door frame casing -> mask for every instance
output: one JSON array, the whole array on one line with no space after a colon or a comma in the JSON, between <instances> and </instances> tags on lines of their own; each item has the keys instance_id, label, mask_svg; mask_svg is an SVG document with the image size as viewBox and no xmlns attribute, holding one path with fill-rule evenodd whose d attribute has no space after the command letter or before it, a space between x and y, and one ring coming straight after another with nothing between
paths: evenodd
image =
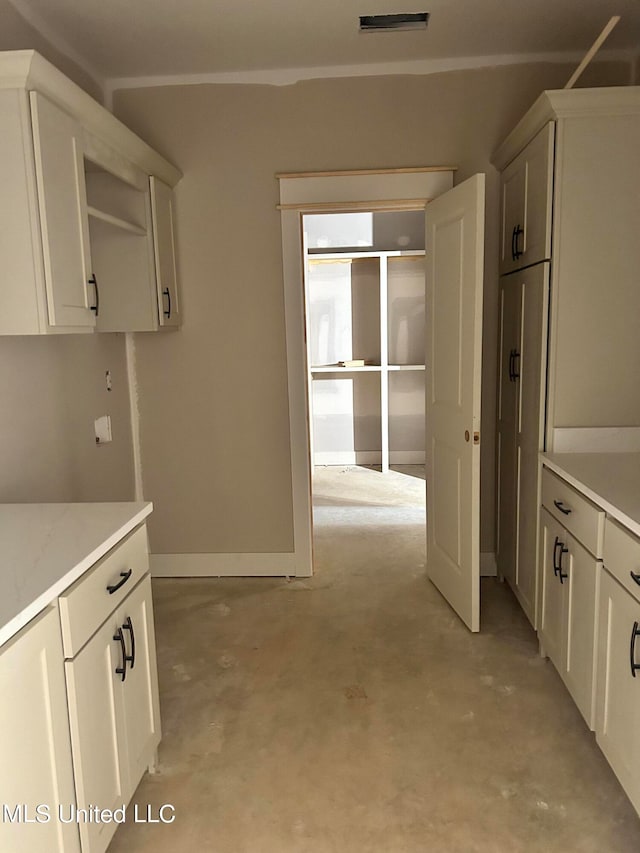
<instances>
[{"instance_id":1,"label":"door frame casing","mask_svg":"<svg viewBox=\"0 0 640 853\"><path fill-rule=\"evenodd\" d=\"M310 421L305 320L304 264L302 217L304 213L409 210L422 209L432 199L452 188L455 167L440 166L400 169L360 170L333 172L279 173L281 224L289 416L294 545L293 562L295 576L306 577L313 575L311 471L310 448Z\"/></svg>"}]
</instances>

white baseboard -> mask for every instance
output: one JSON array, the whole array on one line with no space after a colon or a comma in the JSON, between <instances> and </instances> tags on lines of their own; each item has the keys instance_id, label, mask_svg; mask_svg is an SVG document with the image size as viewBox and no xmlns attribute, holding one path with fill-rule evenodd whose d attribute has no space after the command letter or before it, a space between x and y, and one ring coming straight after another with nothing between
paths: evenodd
<instances>
[{"instance_id":1,"label":"white baseboard","mask_svg":"<svg viewBox=\"0 0 640 853\"><path fill-rule=\"evenodd\" d=\"M317 451L314 454L314 465L318 466L380 465L382 460L382 455L380 451L345 451L341 452ZM389 451L389 461L391 465L425 464L425 451L414 450L416 451Z\"/></svg>"},{"instance_id":2,"label":"white baseboard","mask_svg":"<svg viewBox=\"0 0 640 853\"><path fill-rule=\"evenodd\" d=\"M498 573L497 568L496 556L494 552L480 552L480 573L481 577L496 577Z\"/></svg>"},{"instance_id":3,"label":"white baseboard","mask_svg":"<svg viewBox=\"0 0 640 853\"><path fill-rule=\"evenodd\" d=\"M226 553L150 554L151 573L153 577L222 577L297 576L295 553ZM305 571L298 576L308 576Z\"/></svg>"}]
</instances>

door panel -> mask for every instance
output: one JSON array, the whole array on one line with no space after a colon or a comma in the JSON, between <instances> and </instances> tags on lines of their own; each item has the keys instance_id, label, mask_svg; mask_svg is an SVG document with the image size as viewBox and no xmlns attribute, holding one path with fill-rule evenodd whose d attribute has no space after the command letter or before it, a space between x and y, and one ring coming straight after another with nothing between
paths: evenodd
<instances>
[{"instance_id":1,"label":"door panel","mask_svg":"<svg viewBox=\"0 0 640 853\"><path fill-rule=\"evenodd\" d=\"M81 146L81 129L77 122L41 95L32 91L30 95L34 136L36 173L41 224L49 322L53 326L95 327L95 315L88 309L96 294L88 292L91 267L84 164Z\"/></svg>"},{"instance_id":2,"label":"door panel","mask_svg":"<svg viewBox=\"0 0 640 853\"><path fill-rule=\"evenodd\" d=\"M567 544L568 532L542 507L540 513L540 538L542 597L542 609L540 621L540 640L545 653L554 664L559 673L563 673L565 666L565 655L566 615L565 599L569 583L560 583L557 568L560 543ZM569 574L566 567L569 563L568 554L563 553L562 569Z\"/></svg>"},{"instance_id":3,"label":"door panel","mask_svg":"<svg viewBox=\"0 0 640 853\"><path fill-rule=\"evenodd\" d=\"M78 805L82 809L97 804L102 808L116 809L127 803L126 747L122 736L124 721L124 702L123 695L127 685L115 671L123 666L121 643L115 639L119 625L114 613L73 660L65 662L70 709L70 722ZM80 831L83 852L104 853L117 827L115 823L80 822Z\"/></svg>"},{"instance_id":4,"label":"door panel","mask_svg":"<svg viewBox=\"0 0 640 853\"><path fill-rule=\"evenodd\" d=\"M640 728L637 723L640 718L640 672L633 677L631 671L630 643L635 624L640 622L640 603L612 578L607 571L602 570L599 614L597 710L596 717L596 740L636 809L640 811ZM640 639L636 639L634 650L634 663L640 663Z\"/></svg>"},{"instance_id":5,"label":"door panel","mask_svg":"<svg viewBox=\"0 0 640 853\"><path fill-rule=\"evenodd\" d=\"M159 322L162 327L178 327L181 321L177 282L175 238L174 195L171 188L155 177L151 176L150 183L156 276Z\"/></svg>"},{"instance_id":6,"label":"door panel","mask_svg":"<svg viewBox=\"0 0 640 853\"><path fill-rule=\"evenodd\" d=\"M427 492L427 573L429 577L471 630L478 631L480 620L479 605L480 399L485 175L477 175L428 204L426 210L427 296L426 422Z\"/></svg>"},{"instance_id":7,"label":"door panel","mask_svg":"<svg viewBox=\"0 0 640 853\"><path fill-rule=\"evenodd\" d=\"M544 449L544 410L549 279L549 263L542 263L513 275L520 303L519 340L517 350L519 356L516 360L517 388L517 421L516 432L518 480L517 484L516 553L515 592L532 625L537 626L537 612L538 520L540 468L539 452Z\"/></svg>"},{"instance_id":8,"label":"door panel","mask_svg":"<svg viewBox=\"0 0 640 853\"><path fill-rule=\"evenodd\" d=\"M516 575L516 441L517 383L514 370L515 358L519 342L519 312L518 289L511 277L502 278L500 282L500 369L498 411L498 478L497 561L499 573L514 587Z\"/></svg>"},{"instance_id":9,"label":"door panel","mask_svg":"<svg viewBox=\"0 0 640 853\"><path fill-rule=\"evenodd\" d=\"M149 764L149 758L157 748L160 738L160 721L158 701L157 672L150 578L148 574L127 599L118 612L118 621L124 633L128 654L135 657L134 665L127 668L125 689L123 693L126 724L126 738L128 762L128 780L127 797L132 796L142 776Z\"/></svg>"}]
</instances>

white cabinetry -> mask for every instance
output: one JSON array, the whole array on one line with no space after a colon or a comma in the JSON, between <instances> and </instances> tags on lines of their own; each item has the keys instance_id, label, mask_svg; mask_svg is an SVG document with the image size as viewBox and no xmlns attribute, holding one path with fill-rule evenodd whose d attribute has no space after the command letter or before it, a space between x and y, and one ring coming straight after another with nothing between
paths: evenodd
<instances>
[{"instance_id":1,"label":"white cabinetry","mask_svg":"<svg viewBox=\"0 0 640 853\"><path fill-rule=\"evenodd\" d=\"M158 695L150 579L148 574L107 619L79 653L65 664L69 694L71 731L79 809L99 802L103 808L116 809L128 803L145 771L153 762L160 735ZM103 853L118 826L114 823L80 824L83 853Z\"/></svg>"},{"instance_id":2,"label":"white cabinetry","mask_svg":"<svg viewBox=\"0 0 640 853\"><path fill-rule=\"evenodd\" d=\"M503 170L501 177L502 212L500 255L500 273L504 274L551 258L551 210L553 179L553 154L555 122L548 122L528 144L524 150Z\"/></svg>"},{"instance_id":3,"label":"white cabinetry","mask_svg":"<svg viewBox=\"0 0 640 853\"><path fill-rule=\"evenodd\" d=\"M175 204L173 189L152 175L150 180L155 268L156 300L158 307L158 324L163 327L178 327L181 319L177 279L175 241Z\"/></svg>"},{"instance_id":4,"label":"white cabinetry","mask_svg":"<svg viewBox=\"0 0 640 853\"><path fill-rule=\"evenodd\" d=\"M553 451L557 430L567 427L605 427L634 426L640 422L640 397L637 393L637 372L640 361L640 340L635 323L640 307L637 271L640 266L640 243L632 237L640 228L640 207L637 203L637 152L640 147L640 87L544 92L496 152L493 163L501 170L502 199L500 261L501 320L498 437L497 561L500 574L509 581L532 624L538 625L536 584L537 508L540 493L539 470L534 460L535 450ZM534 321L528 327L521 313L519 290L527 303L526 283L536 270L544 293ZM524 362L525 336L536 357Z\"/></svg>"},{"instance_id":5,"label":"white cabinetry","mask_svg":"<svg viewBox=\"0 0 640 853\"><path fill-rule=\"evenodd\" d=\"M75 800L62 646L57 608L52 606L41 613L0 649L0 747L0 766L3 775L0 790L0 806L8 810L0 818L0 849L12 853L78 853L80 848L77 824L60 823L57 808L62 807L66 816ZM37 821L36 806L47 806L48 812L41 812L41 818L49 816L49 821L28 823L24 820ZM9 814L19 816L20 820L10 821Z\"/></svg>"},{"instance_id":6,"label":"white cabinetry","mask_svg":"<svg viewBox=\"0 0 640 853\"><path fill-rule=\"evenodd\" d=\"M549 471L544 470L542 495L543 505L540 515L541 596L542 600L539 636L542 652L551 659L590 728L594 728L595 641L604 518L605 513Z\"/></svg>"},{"instance_id":7,"label":"white cabinetry","mask_svg":"<svg viewBox=\"0 0 640 853\"><path fill-rule=\"evenodd\" d=\"M179 325L171 187L181 175L105 110L32 51L0 53L0 181L4 189L0 209L0 334L39 334L87 331L151 331Z\"/></svg>"},{"instance_id":8,"label":"white cabinetry","mask_svg":"<svg viewBox=\"0 0 640 853\"><path fill-rule=\"evenodd\" d=\"M498 410L498 479L499 497L497 562L500 574L508 580L532 624L536 625L537 581L537 526L539 463L538 455L544 444L544 407L546 356L545 340L548 314L549 264L544 263L501 278L500 284L500 374Z\"/></svg>"},{"instance_id":9,"label":"white cabinetry","mask_svg":"<svg viewBox=\"0 0 640 853\"><path fill-rule=\"evenodd\" d=\"M640 541L608 518L605 529L604 562L600 595L597 674L598 678L596 709L596 739L635 808L640 811L640 663Z\"/></svg>"},{"instance_id":10,"label":"white cabinetry","mask_svg":"<svg viewBox=\"0 0 640 853\"><path fill-rule=\"evenodd\" d=\"M64 327L93 327L95 323L96 292L89 293L92 275L88 225L86 209L86 195L82 141L82 128L79 123L37 92L30 92L30 99L37 183L37 193L40 216L49 325Z\"/></svg>"},{"instance_id":11,"label":"white cabinetry","mask_svg":"<svg viewBox=\"0 0 640 853\"><path fill-rule=\"evenodd\" d=\"M118 808L128 803L144 772L153 763L160 736L157 673L146 530L140 526L61 596L60 604L71 727L78 807L82 809L99 802L105 808ZM115 823L90 823L80 825L83 853L104 852L117 827Z\"/></svg>"}]
</instances>

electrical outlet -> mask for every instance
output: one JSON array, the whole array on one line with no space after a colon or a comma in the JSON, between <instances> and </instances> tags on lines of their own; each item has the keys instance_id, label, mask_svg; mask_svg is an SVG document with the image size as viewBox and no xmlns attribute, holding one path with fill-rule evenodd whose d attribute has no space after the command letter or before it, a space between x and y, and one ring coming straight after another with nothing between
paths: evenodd
<instances>
[{"instance_id":1,"label":"electrical outlet","mask_svg":"<svg viewBox=\"0 0 640 853\"><path fill-rule=\"evenodd\" d=\"M109 415L105 415L100 417L94 421L95 439L96 444L99 445L109 443L112 441L112 437L111 420Z\"/></svg>"}]
</instances>

